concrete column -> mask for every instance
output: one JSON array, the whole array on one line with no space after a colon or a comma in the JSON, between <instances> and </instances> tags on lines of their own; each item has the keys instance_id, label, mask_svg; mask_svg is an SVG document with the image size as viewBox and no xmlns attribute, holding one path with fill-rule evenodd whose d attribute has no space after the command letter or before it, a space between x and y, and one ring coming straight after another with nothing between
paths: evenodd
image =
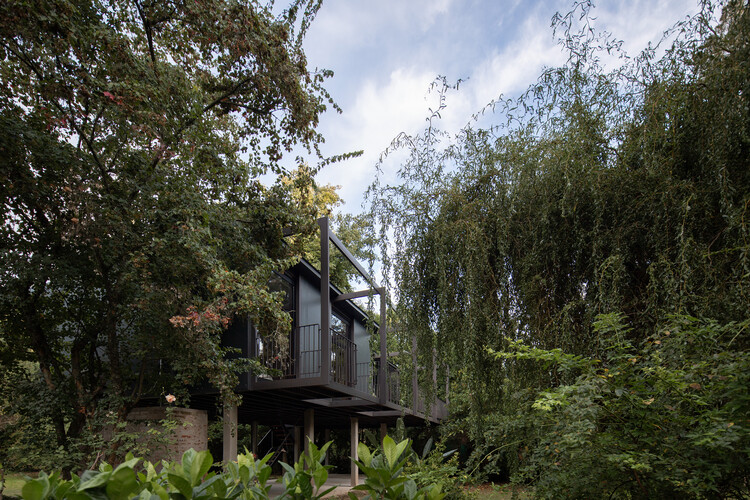
<instances>
[{"instance_id":1,"label":"concrete column","mask_svg":"<svg viewBox=\"0 0 750 500\"><path fill-rule=\"evenodd\" d=\"M305 453L309 453L309 446L311 441L315 442L314 441L314 409L308 409L304 411L304 447Z\"/></svg>"},{"instance_id":2,"label":"concrete column","mask_svg":"<svg viewBox=\"0 0 750 500\"><path fill-rule=\"evenodd\" d=\"M256 457L258 454L258 421L252 421L251 426L251 440L252 452Z\"/></svg>"},{"instance_id":3,"label":"concrete column","mask_svg":"<svg viewBox=\"0 0 750 500\"><path fill-rule=\"evenodd\" d=\"M238 451L237 448L237 429L238 419L237 406L233 405L224 407L223 420L223 458L224 462L234 461L237 460Z\"/></svg>"},{"instance_id":4,"label":"concrete column","mask_svg":"<svg viewBox=\"0 0 750 500\"><path fill-rule=\"evenodd\" d=\"M324 442L326 443L330 441L330 429L325 428L327 429L324 429ZM325 459L324 461L324 465L328 467L329 463L328 451L326 451Z\"/></svg>"},{"instance_id":5,"label":"concrete column","mask_svg":"<svg viewBox=\"0 0 750 500\"><path fill-rule=\"evenodd\" d=\"M294 460L295 464L299 459L300 457L300 452L301 450L300 445L302 432L302 428L298 426L294 426Z\"/></svg>"},{"instance_id":6,"label":"concrete column","mask_svg":"<svg viewBox=\"0 0 750 500\"><path fill-rule=\"evenodd\" d=\"M381 423L380 426L380 436L381 444L387 435L387 430L388 428L387 423Z\"/></svg>"},{"instance_id":7,"label":"concrete column","mask_svg":"<svg viewBox=\"0 0 750 500\"><path fill-rule=\"evenodd\" d=\"M357 449L359 441L359 434L358 417L351 417L350 439L351 445L351 457L356 460L358 459ZM351 486L353 487L358 485L358 479L359 473L358 466L352 462L351 467Z\"/></svg>"}]
</instances>

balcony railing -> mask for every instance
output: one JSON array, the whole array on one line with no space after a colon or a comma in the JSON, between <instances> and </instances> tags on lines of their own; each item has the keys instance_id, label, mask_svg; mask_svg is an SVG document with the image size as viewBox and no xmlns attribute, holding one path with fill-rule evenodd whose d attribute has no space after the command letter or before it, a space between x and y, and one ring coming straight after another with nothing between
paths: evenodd
<instances>
[{"instance_id":1,"label":"balcony railing","mask_svg":"<svg viewBox=\"0 0 750 500\"><path fill-rule=\"evenodd\" d=\"M341 334L337 333L332 330L330 334L331 358L330 370L331 378L334 382L353 387L357 385L357 375L356 371L357 359L357 346L353 341Z\"/></svg>"},{"instance_id":2,"label":"balcony railing","mask_svg":"<svg viewBox=\"0 0 750 500\"><path fill-rule=\"evenodd\" d=\"M260 336L256 337L256 352L262 364L276 372L272 378L277 379L309 378L319 376L321 363L321 353L320 328L318 324L312 324L294 328L287 342L281 342L274 339L265 339Z\"/></svg>"},{"instance_id":3,"label":"balcony railing","mask_svg":"<svg viewBox=\"0 0 750 500\"><path fill-rule=\"evenodd\" d=\"M356 372L357 376L356 381L356 389L359 391L373 396L377 394L377 390L374 384L375 382L373 375L373 365L372 361L366 361L356 363Z\"/></svg>"},{"instance_id":4,"label":"balcony railing","mask_svg":"<svg viewBox=\"0 0 750 500\"><path fill-rule=\"evenodd\" d=\"M387 390L386 400L392 403L400 404L400 379L398 369L395 364L388 362L387 364L386 377L386 392ZM380 390L378 382L380 360L379 358L374 360L374 380L375 394L378 395Z\"/></svg>"}]
</instances>

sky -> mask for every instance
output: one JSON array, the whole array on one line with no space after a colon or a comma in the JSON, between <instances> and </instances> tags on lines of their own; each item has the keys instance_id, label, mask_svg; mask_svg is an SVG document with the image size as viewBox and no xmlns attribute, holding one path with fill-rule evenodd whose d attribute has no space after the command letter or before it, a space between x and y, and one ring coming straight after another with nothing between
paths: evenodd
<instances>
[{"instance_id":1,"label":"sky","mask_svg":"<svg viewBox=\"0 0 750 500\"><path fill-rule=\"evenodd\" d=\"M376 163L381 153L400 132L414 134L423 129L430 107L435 107L434 94L428 94L429 85L440 75L452 83L461 78L460 90L449 95L441 127L456 132L479 110L492 99L501 95L510 98L516 97L532 84L543 69L564 63L566 56L556 41L551 25L553 14L570 12L573 2L568 0L325 0L309 31L304 44L309 67L332 69L335 75L324 85L344 112L340 115L329 109L321 118L319 129L327 140L322 149L324 156L363 150L363 156L325 167L317 176L317 183L342 186L339 192L345 202L342 211L352 213L361 212L365 191L376 175ZM637 55L650 41L657 42L664 30L698 10L695 0L610 0L599 2L593 11L595 26L609 31L624 42L623 48L631 56ZM393 160L384 166L385 180L393 183L398 165Z\"/></svg>"}]
</instances>

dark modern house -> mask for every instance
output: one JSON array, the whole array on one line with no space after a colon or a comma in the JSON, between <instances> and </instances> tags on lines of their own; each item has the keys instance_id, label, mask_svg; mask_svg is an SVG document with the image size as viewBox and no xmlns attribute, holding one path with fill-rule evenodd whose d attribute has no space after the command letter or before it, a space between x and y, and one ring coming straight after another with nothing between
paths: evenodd
<instances>
[{"instance_id":1,"label":"dark modern house","mask_svg":"<svg viewBox=\"0 0 750 500\"><path fill-rule=\"evenodd\" d=\"M256 358L273 370L271 375L244 374L236 391L244 396L241 406L224 409L224 459L235 458L237 451L236 424L252 424L253 448L258 446L258 425L289 430L290 437L282 429L275 438L297 454L308 438L313 439L316 430L350 428L352 454L356 454L359 427L380 428L381 434L400 417L409 425L421 425L427 422L437 423L448 415L445 403L439 399L426 404L417 384L416 353L412 353L412 369L402 373L390 361L386 346L385 321L378 325L353 300L375 294L380 296L380 318L386 318L385 289L379 286L330 229L328 218L318 220L320 228L321 269L316 269L304 260L282 274L273 275L271 287L286 294L285 308L291 316L293 325L288 342L278 343L264 339L250 321L236 321L224 335L224 345L238 348L242 356ZM339 251L368 285L364 290L344 293L331 283L330 260L332 251ZM205 389L191 399L196 403L215 401L216 395ZM411 377L410 390L402 396L400 389L404 377ZM353 482L357 472L353 469Z\"/></svg>"}]
</instances>

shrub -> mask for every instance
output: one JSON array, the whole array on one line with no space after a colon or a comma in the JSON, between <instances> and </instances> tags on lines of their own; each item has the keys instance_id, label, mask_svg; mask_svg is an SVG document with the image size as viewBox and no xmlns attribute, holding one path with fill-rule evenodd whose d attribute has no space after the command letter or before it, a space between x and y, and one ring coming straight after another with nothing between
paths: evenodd
<instances>
[{"instance_id":1,"label":"shrub","mask_svg":"<svg viewBox=\"0 0 750 500\"><path fill-rule=\"evenodd\" d=\"M603 334L605 356L600 360L569 356L558 350L549 351L516 344L514 350L495 354L501 358L532 359L562 371L579 373L572 384L541 390L525 418L533 418L539 435L515 480L536 483L536 492L539 497L613 498L747 498L750 494L750 393L750 353L738 345L750 326L750 321L722 325L715 321L682 316L672 318L658 334L635 346L629 341L630 331L624 327L620 315L600 316L594 327Z\"/></svg>"}]
</instances>

